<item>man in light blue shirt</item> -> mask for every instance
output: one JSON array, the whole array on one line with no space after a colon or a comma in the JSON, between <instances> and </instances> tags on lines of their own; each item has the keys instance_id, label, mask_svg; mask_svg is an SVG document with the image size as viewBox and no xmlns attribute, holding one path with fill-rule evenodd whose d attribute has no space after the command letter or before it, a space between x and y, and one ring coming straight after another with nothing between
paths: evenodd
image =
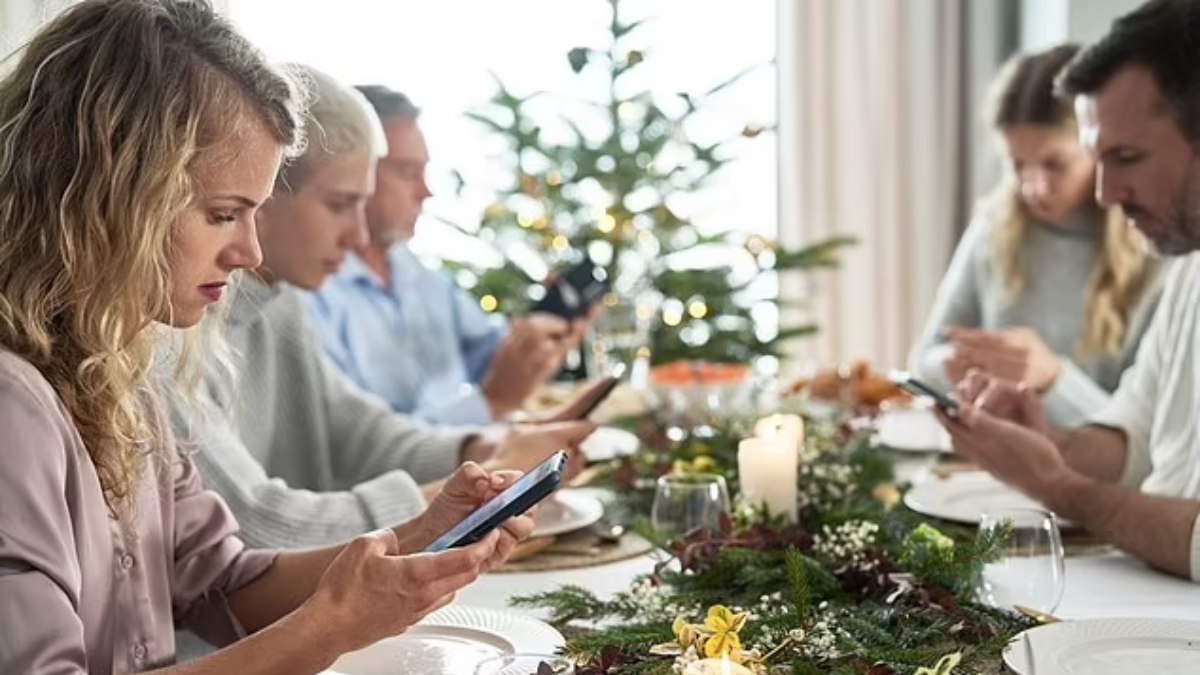
<instances>
[{"instance_id":1,"label":"man in light blue shirt","mask_svg":"<svg viewBox=\"0 0 1200 675\"><path fill-rule=\"evenodd\" d=\"M366 208L371 244L347 259L340 272L308 298L308 306L322 344L335 363L361 387L385 399L395 409L440 424L483 424L504 419L558 371L566 354L577 345L584 329L583 321L574 326L557 317L539 314L514 319L510 327L499 317L488 315L444 273L428 268L408 249L424 200L431 195L424 176L429 154L417 120L420 111L403 94L375 85L358 87L378 112L388 141L388 154L377 162L376 189Z\"/></svg>"}]
</instances>

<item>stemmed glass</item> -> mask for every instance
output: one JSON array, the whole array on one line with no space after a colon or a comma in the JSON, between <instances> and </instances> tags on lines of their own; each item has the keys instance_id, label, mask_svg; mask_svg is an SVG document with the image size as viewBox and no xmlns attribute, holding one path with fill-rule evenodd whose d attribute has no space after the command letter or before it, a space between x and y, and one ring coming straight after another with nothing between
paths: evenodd
<instances>
[{"instance_id":1,"label":"stemmed glass","mask_svg":"<svg viewBox=\"0 0 1200 675\"><path fill-rule=\"evenodd\" d=\"M651 523L655 530L669 537L684 536L696 530L704 530L714 534L719 530L722 517L730 515L730 501L725 480L722 476L711 474L693 474L689 475L668 475L658 478L651 516Z\"/></svg>"},{"instance_id":2,"label":"stemmed glass","mask_svg":"<svg viewBox=\"0 0 1200 675\"><path fill-rule=\"evenodd\" d=\"M1011 527L1011 533L1002 545L1001 558L984 566L978 588L979 597L982 602L1000 608L1011 610L1017 605L1049 616L1057 607L1064 591L1064 551L1061 536L1055 515L1046 511L1035 509L1012 509L989 512L981 515L979 535L1000 533L1005 527Z\"/></svg>"}]
</instances>

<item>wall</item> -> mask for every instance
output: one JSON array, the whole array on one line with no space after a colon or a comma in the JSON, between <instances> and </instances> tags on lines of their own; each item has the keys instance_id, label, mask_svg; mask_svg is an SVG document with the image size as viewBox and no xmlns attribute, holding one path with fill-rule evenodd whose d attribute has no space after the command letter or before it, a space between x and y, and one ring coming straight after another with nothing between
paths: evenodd
<instances>
[{"instance_id":1,"label":"wall","mask_svg":"<svg viewBox=\"0 0 1200 675\"><path fill-rule=\"evenodd\" d=\"M1093 42L1106 33L1113 19L1130 11L1142 4L1142 0L1019 0L1021 7L1021 45L1023 50L1035 50L1045 48L1068 40L1085 43Z\"/></svg>"},{"instance_id":2,"label":"wall","mask_svg":"<svg viewBox=\"0 0 1200 675\"><path fill-rule=\"evenodd\" d=\"M1070 0L1068 35L1071 39L1086 43L1093 42L1107 32L1113 19L1131 11L1142 4L1142 0Z\"/></svg>"}]
</instances>

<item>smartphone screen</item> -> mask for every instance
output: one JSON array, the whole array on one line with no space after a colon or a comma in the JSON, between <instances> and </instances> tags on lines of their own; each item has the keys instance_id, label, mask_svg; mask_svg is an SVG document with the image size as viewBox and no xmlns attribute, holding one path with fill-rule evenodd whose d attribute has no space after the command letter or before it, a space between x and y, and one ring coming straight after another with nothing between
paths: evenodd
<instances>
[{"instance_id":1,"label":"smartphone screen","mask_svg":"<svg viewBox=\"0 0 1200 675\"><path fill-rule=\"evenodd\" d=\"M916 378L906 371L892 371L889 376L893 382L913 395L932 398L936 404L949 412L957 411L958 403L947 394Z\"/></svg>"},{"instance_id":2,"label":"smartphone screen","mask_svg":"<svg viewBox=\"0 0 1200 675\"><path fill-rule=\"evenodd\" d=\"M523 476L501 493L483 505L449 531L430 544L424 551L434 552L455 546L468 545L478 540L510 518L523 513L559 486L567 463L566 451L560 451L546 460L532 471Z\"/></svg>"}]
</instances>

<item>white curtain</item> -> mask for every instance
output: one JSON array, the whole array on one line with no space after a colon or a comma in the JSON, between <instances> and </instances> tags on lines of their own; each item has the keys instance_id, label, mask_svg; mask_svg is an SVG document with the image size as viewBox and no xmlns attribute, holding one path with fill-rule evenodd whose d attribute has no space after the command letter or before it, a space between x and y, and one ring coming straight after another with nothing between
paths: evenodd
<instances>
[{"instance_id":1,"label":"white curtain","mask_svg":"<svg viewBox=\"0 0 1200 675\"><path fill-rule=\"evenodd\" d=\"M901 365L927 311L969 208L974 168L968 148L977 143L973 100L979 93L969 54L971 33L966 0L780 0L780 241L793 247L834 234L856 235L861 243L844 253L842 269L807 281L785 277L781 282L781 297L811 304L803 312L822 327L818 338L799 347L796 357L830 363L864 357L880 367Z\"/></svg>"}]
</instances>

